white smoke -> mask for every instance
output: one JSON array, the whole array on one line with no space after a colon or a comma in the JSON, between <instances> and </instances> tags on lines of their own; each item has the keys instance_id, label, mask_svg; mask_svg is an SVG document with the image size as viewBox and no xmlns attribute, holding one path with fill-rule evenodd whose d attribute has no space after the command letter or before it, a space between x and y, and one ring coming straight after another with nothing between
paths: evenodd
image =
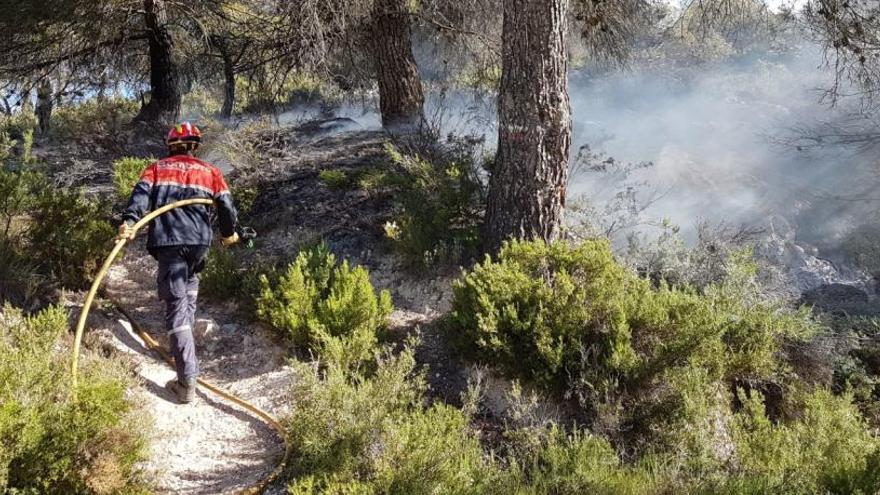
<instances>
[{"instance_id":1,"label":"white smoke","mask_svg":"<svg viewBox=\"0 0 880 495\"><path fill-rule=\"evenodd\" d=\"M653 161L654 166L638 169L628 176L629 181L646 183L645 197L659 191L664 195L644 212L647 221L665 218L686 228L702 220L764 224L770 216L779 215L795 221L812 209L825 207L821 198L876 177L863 176L863 157L839 148L806 152L781 144L795 129L842 111L820 103L821 88L827 87L829 75L819 68L821 60L817 52L808 50L795 55L755 57L714 67L702 67L675 78L660 72L647 70L618 73L582 82L574 75L571 92L575 145L585 145L625 162ZM608 199L608 184L594 174L572 177L570 195L584 194L598 202ZM811 225L809 230L834 231L831 225Z\"/></svg>"}]
</instances>

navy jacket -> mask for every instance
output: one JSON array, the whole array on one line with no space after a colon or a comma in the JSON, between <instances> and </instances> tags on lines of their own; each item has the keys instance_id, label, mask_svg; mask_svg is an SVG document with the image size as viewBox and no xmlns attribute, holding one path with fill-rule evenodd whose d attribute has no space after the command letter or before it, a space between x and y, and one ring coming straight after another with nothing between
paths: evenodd
<instances>
[{"instance_id":1,"label":"navy jacket","mask_svg":"<svg viewBox=\"0 0 880 495\"><path fill-rule=\"evenodd\" d=\"M148 212L180 200L199 198L214 199L217 210L220 232L225 238L234 234L237 216L228 187L220 170L210 164L185 154L172 156L151 164L142 174L133 191L123 218L129 225L135 223ZM150 222L147 248L152 252L154 248L183 245L210 245L213 237L209 207L205 205L190 205L172 210Z\"/></svg>"}]
</instances>

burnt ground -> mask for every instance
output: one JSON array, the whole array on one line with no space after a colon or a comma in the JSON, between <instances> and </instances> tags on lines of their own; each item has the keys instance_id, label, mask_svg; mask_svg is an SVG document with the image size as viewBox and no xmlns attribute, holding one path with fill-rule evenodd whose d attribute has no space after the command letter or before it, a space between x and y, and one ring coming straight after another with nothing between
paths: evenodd
<instances>
[{"instance_id":1,"label":"burnt ground","mask_svg":"<svg viewBox=\"0 0 880 495\"><path fill-rule=\"evenodd\" d=\"M387 191L366 191L357 187L331 188L320 179L323 170L338 170L350 175L390 166L385 147L393 137L382 131L360 130L345 118L309 122L298 126L266 128L250 137L258 152L254 163L243 166L231 165L230 180L234 188L242 183L256 190L257 196L250 211L242 218L260 233L255 248L248 256L261 262L280 263L292 260L301 248L323 242L337 257L367 267L376 288L390 290L395 308L392 318L391 335L392 341L401 342L411 333L418 332L421 337L416 356L420 364L427 367L431 397L458 405L466 387L468 373L462 360L449 345L437 321L450 308L451 282L459 273L455 268L415 273L398 258L384 234L383 225L393 214L393 199Z\"/></svg>"}]
</instances>

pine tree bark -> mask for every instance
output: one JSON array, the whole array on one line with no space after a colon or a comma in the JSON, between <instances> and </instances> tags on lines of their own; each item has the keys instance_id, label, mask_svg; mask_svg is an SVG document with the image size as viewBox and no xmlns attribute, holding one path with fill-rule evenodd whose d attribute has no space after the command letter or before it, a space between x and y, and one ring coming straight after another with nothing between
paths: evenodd
<instances>
[{"instance_id":1,"label":"pine tree bark","mask_svg":"<svg viewBox=\"0 0 880 495\"><path fill-rule=\"evenodd\" d=\"M566 16L570 0L503 0L502 78L499 95L499 137L497 154L491 173L484 230L484 245L488 252L495 253L505 240L512 238L554 240L560 233L565 200L571 142L571 116L568 90L566 40Z\"/></svg>"},{"instance_id":2,"label":"pine tree bark","mask_svg":"<svg viewBox=\"0 0 880 495\"><path fill-rule=\"evenodd\" d=\"M175 121L179 114L181 102L180 77L178 68L173 59L173 40L167 28L166 10L164 0L144 0L144 12L149 48L151 96L149 102L141 108L136 120L148 122L168 122Z\"/></svg>"},{"instance_id":3,"label":"pine tree bark","mask_svg":"<svg viewBox=\"0 0 880 495\"><path fill-rule=\"evenodd\" d=\"M385 128L417 127L424 121L424 95L420 76L412 49L411 34L411 21L407 9L407 0L374 0L372 15L372 39L375 68L378 82L382 123Z\"/></svg>"},{"instance_id":4,"label":"pine tree bark","mask_svg":"<svg viewBox=\"0 0 880 495\"><path fill-rule=\"evenodd\" d=\"M221 117L227 119L231 117L234 108L236 93L235 94L236 87L234 63L225 40L220 39L217 44L219 52L223 63L224 75L224 98L221 110Z\"/></svg>"}]
</instances>

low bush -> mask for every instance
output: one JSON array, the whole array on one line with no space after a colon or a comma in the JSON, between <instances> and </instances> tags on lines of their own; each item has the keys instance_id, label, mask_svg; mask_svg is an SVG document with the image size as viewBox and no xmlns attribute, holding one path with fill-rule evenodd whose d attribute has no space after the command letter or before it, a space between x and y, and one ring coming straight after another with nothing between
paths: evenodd
<instances>
[{"instance_id":1,"label":"low bush","mask_svg":"<svg viewBox=\"0 0 880 495\"><path fill-rule=\"evenodd\" d=\"M151 163L155 161L155 158L147 158L125 157L117 160L113 164L113 180L118 200L124 202L128 200L135 186L139 180L143 172Z\"/></svg>"},{"instance_id":2,"label":"low bush","mask_svg":"<svg viewBox=\"0 0 880 495\"><path fill-rule=\"evenodd\" d=\"M323 368L303 363L295 363L295 378L291 397L292 411L286 422L291 449L290 494L383 493L419 494L440 493L477 494L574 494L587 493L627 494L660 493L666 479L646 469L625 466L607 441L579 430L569 432L553 424L537 426L505 425L498 446L504 451L503 455L484 450L473 424L480 393L473 388L465 398L465 407L459 409L440 403L427 405L425 395L427 389L423 374L416 372L412 341L398 354L380 353L375 371L369 377L333 364Z\"/></svg>"},{"instance_id":3,"label":"low bush","mask_svg":"<svg viewBox=\"0 0 880 495\"><path fill-rule=\"evenodd\" d=\"M254 205L259 195L259 190L255 187L243 186L239 185L237 180L230 180L230 186L233 198L241 220L244 220L249 218Z\"/></svg>"},{"instance_id":4,"label":"low bush","mask_svg":"<svg viewBox=\"0 0 880 495\"><path fill-rule=\"evenodd\" d=\"M102 139L119 135L123 129L136 115L139 110L140 104L135 100L120 98L91 98L75 104L57 106L53 112L50 134L54 138L62 141L67 140L75 140L87 143L93 143Z\"/></svg>"},{"instance_id":5,"label":"low bush","mask_svg":"<svg viewBox=\"0 0 880 495\"><path fill-rule=\"evenodd\" d=\"M735 415L732 429L733 441L736 446L735 468L729 479L708 491L715 493L783 493L791 494L819 493L876 493L880 487L880 445L853 406L849 396L838 397L823 389L811 393L797 392L796 397L801 415L796 420L773 422L766 413L763 396L759 393L748 394L740 390L743 409Z\"/></svg>"},{"instance_id":6,"label":"low bush","mask_svg":"<svg viewBox=\"0 0 880 495\"><path fill-rule=\"evenodd\" d=\"M387 151L393 170L382 179L393 188L395 204L394 224L398 226L397 235L391 238L394 244L409 263L416 267L426 267L463 262L476 254L479 240L479 230L484 204L484 193L474 158L460 150L447 157L428 160L416 155L406 155L389 145Z\"/></svg>"},{"instance_id":7,"label":"low bush","mask_svg":"<svg viewBox=\"0 0 880 495\"><path fill-rule=\"evenodd\" d=\"M292 411L286 423L291 450L293 482L289 486L290 494L387 493L425 494L436 493L477 494L491 493L499 472L493 462L485 456L475 435L469 426L470 418L462 411L443 404L426 407L424 403L425 380L416 373L413 351L406 349L398 355L382 354L373 376L369 378L333 364L322 370L308 364L298 363L291 397Z\"/></svg>"},{"instance_id":8,"label":"low bush","mask_svg":"<svg viewBox=\"0 0 880 495\"><path fill-rule=\"evenodd\" d=\"M13 244L4 244L0 240L0 305L10 303L18 307L31 308L46 288L46 278L39 273L39 265L22 254L19 247Z\"/></svg>"},{"instance_id":9,"label":"low bush","mask_svg":"<svg viewBox=\"0 0 880 495\"><path fill-rule=\"evenodd\" d=\"M10 139L18 140L23 138L26 133L33 133L37 126L37 116L31 111L20 111L11 115L0 115L0 134L5 134Z\"/></svg>"},{"instance_id":10,"label":"low bush","mask_svg":"<svg viewBox=\"0 0 880 495\"><path fill-rule=\"evenodd\" d=\"M115 230L109 221L110 211L108 204L100 200L89 199L82 192L51 188L40 194L31 214L32 220L28 232L28 252L30 257L40 263L50 275L69 288L79 288L85 286L99 268L110 247L115 236Z\"/></svg>"},{"instance_id":11,"label":"low bush","mask_svg":"<svg viewBox=\"0 0 880 495\"><path fill-rule=\"evenodd\" d=\"M780 383L790 373L781 358L783 342L804 340L817 330L807 311L789 311L781 304L762 300L756 295L755 266L744 257L728 265L726 279L699 292L644 280L615 260L607 240L590 240L576 246L564 243L512 242L504 246L495 261L488 259L465 274L454 286L453 308L447 324L463 350L515 377L535 383L561 396L574 398L582 406L594 432L609 435L614 442L625 446L627 456L641 457L655 451L676 453L665 461L699 477L720 470L729 453L728 429L733 401L728 391L739 383L762 384Z\"/></svg>"},{"instance_id":12,"label":"low bush","mask_svg":"<svg viewBox=\"0 0 880 495\"><path fill-rule=\"evenodd\" d=\"M11 138L7 132L0 131L0 163L6 163L8 159L12 156L13 149L17 143L17 141Z\"/></svg>"},{"instance_id":13,"label":"low bush","mask_svg":"<svg viewBox=\"0 0 880 495\"><path fill-rule=\"evenodd\" d=\"M319 174L320 179L329 189L345 189L351 187L354 183L351 176L343 170L322 170Z\"/></svg>"},{"instance_id":14,"label":"low bush","mask_svg":"<svg viewBox=\"0 0 880 495\"><path fill-rule=\"evenodd\" d=\"M0 247L3 251L0 261L0 289L3 299L23 304L30 298L44 281L44 274L71 288L78 288L84 285L99 266L114 235L114 230L108 221L110 214L108 205L98 200L89 199L81 192L67 190L50 186L44 175L30 167L23 166L15 169L0 166Z\"/></svg>"},{"instance_id":15,"label":"low bush","mask_svg":"<svg viewBox=\"0 0 880 495\"><path fill-rule=\"evenodd\" d=\"M829 359L832 375L831 382L833 391L850 394L864 416L875 429L880 425L880 370L880 318L843 315L824 315L831 331L819 342Z\"/></svg>"},{"instance_id":16,"label":"low bush","mask_svg":"<svg viewBox=\"0 0 880 495\"><path fill-rule=\"evenodd\" d=\"M37 198L46 188L47 182L44 175L29 168L10 168L0 165L0 244L13 242L17 236L13 228L13 222L19 217L28 213L37 203Z\"/></svg>"},{"instance_id":17,"label":"low bush","mask_svg":"<svg viewBox=\"0 0 880 495\"><path fill-rule=\"evenodd\" d=\"M390 294L385 290L377 294L370 281L367 270L359 266L351 269L347 261L338 264L334 256L323 245L300 253L294 262L273 283L265 275L261 277L261 292L256 303L258 316L284 332L295 345L301 345L315 352L324 359L354 367L372 357L379 333L386 328L392 309Z\"/></svg>"},{"instance_id":18,"label":"low bush","mask_svg":"<svg viewBox=\"0 0 880 495\"><path fill-rule=\"evenodd\" d=\"M551 424L542 427L509 429L505 432L506 440L510 445L511 453L506 462L510 467L503 479L507 486L503 489L497 489L494 493L543 494L573 495L582 494L635 495L667 492L670 484L664 471L655 472L647 467L638 466L630 467L621 462L617 453L607 440L576 429L570 432Z\"/></svg>"},{"instance_id":19,"label":"low bush","mask_svg":"<svg viewBox=\"0 0 880 495\"><path fill-rule=\"evenodd\" d=\"M209 252L204 271L200 275L200 290L202 294L211 299L219 301L235 300L251 306L261 293L260 274L260 267L258 263L250 265L243 264L239 255L238 247L230 248L213 248Z\"/></svg>"},{"instance_id":20,"label":"low bush","mask_svg":"<svg viewBox=\"0 0 880 495\"><path fill-rule=\"evenodd\" d=\"M106 494L147 492L136 464L146 458L146 425L131 400L126 398L127 378L119 365L101 358L87 359L75 398L71 395L68 349L58 343L68 328L68 314L59 307L51 307L32 317L27 317L7 305L0 313L0 400L0 491L13 494Z\"/></svg>"},{"instance_id":21,"label":"low bush","mask_svg":"<svg viewBox=\"0 0 880 495\"><path fill-rule=\"evenodd\" d=\"M703 294L662 285L656 289L617 262L607 241L593 239L575 247L564 243L512 242L503 247L496 261L488 259L475 267L455 283L452 321L460 338L482 357L519 377L561 389L575 385L604 390L614 381L622 385L646 380L668 367L689 362L707 366L716 377L766 377L777 369L775 359L782 337L801 338L815 330L806 312L787 312L771 304L747 303L741 292L755 272L745 261L727 282L707 288Z\"/></svg>"}]
</instances>

